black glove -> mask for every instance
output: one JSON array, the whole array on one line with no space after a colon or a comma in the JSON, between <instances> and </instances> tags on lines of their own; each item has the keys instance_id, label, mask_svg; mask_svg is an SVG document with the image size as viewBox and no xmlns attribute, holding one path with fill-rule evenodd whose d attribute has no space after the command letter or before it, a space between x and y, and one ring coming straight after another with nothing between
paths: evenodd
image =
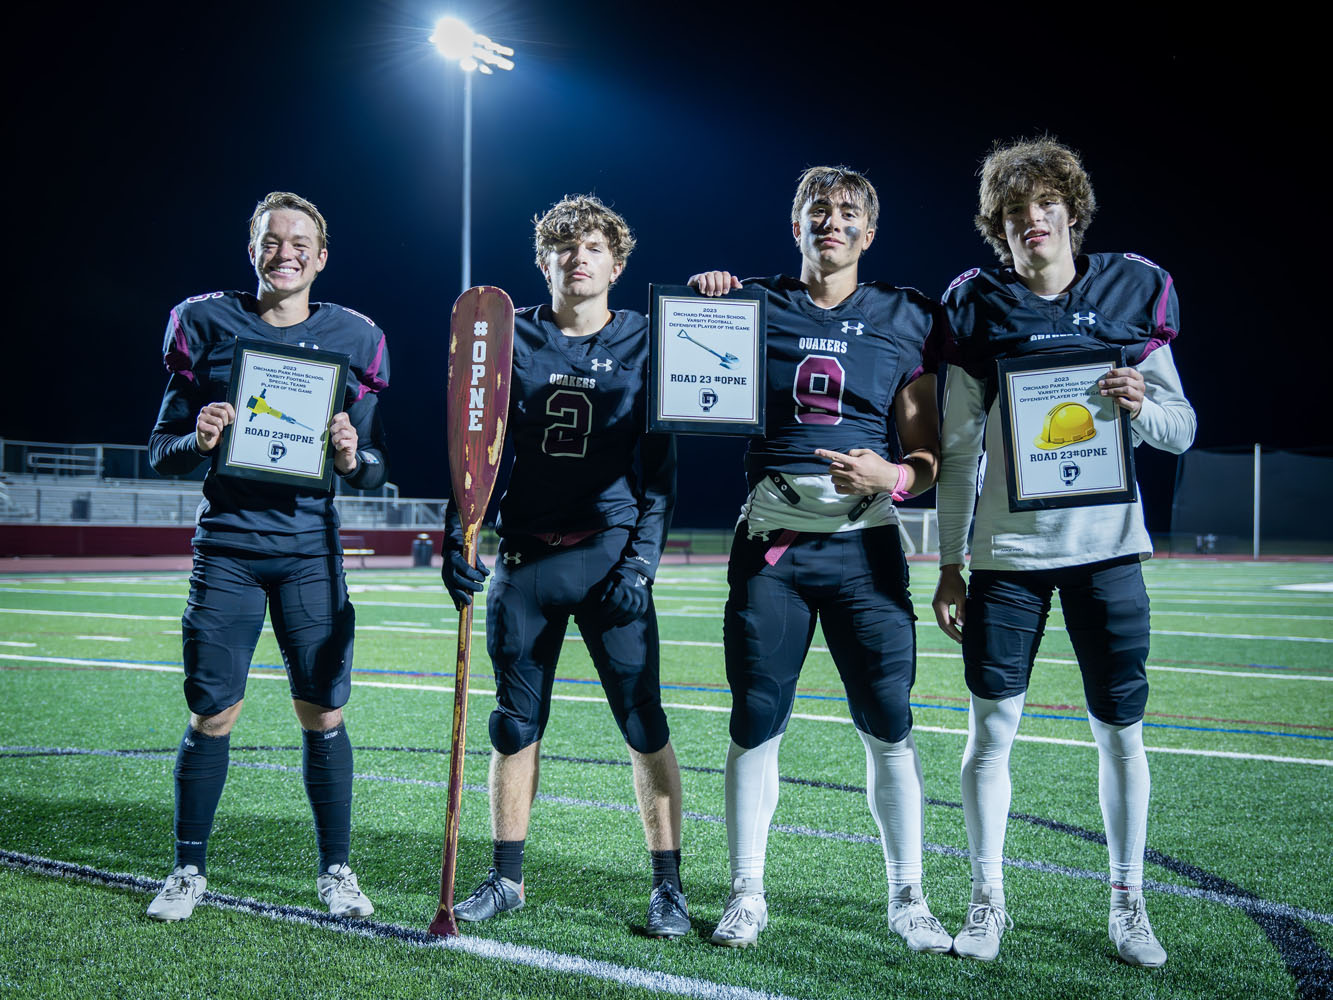
<instances>
[{"instance_id":1,"label":"black glove","mask_svg":"<svg viewBox=\"0 0 1333 1000\"><path fill-rule=\"evenodd\" d=\"M600 614L604 623L609 627L618 627L630 624L643 616L649 607L652 582L633 567L621 565L616 567L601 584Z\"/></svg>"},{"instance_id":2,"label":"black glove","mask_svg":"<svg viewBox=\"0 0 1333 1000\"><path fill-rule=\"evenodd\" d=\"M469 566L461 549L449 547L445 549L441 574L444 585L457 610L461 611L463 607L471 604L473 594L481 591L489 571L478 553L475 566Z\"/></svg>"}]
</instances>

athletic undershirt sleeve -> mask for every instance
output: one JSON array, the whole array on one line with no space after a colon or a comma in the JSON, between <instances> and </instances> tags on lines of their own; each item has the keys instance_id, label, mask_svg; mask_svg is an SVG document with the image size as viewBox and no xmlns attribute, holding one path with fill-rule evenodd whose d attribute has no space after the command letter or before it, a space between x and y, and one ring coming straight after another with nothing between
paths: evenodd
<instances>
[{"instance_id":1,"label":"athletic undershirt sleeve","mask_svg":"<svg viewBox=\"0 0 1333 1000\"><path fill-rule=\"evenodd\" d=\"M982 451L985 422L985 385L956 365L949 365L946 381L941 436L941 457L939 478L936 485L937 509L941 565L963 564L968 531L974 514L978 465Z\"/></svg>"},{"instance_id":2,"label":"athletic undershirt sleeve","mask_svg":"<svg viewBox=\"0 0 1333 1000\"><path fill-rule=\"evenodd\" d=\"M676 494L676 446L674 434L647 434L641 439L640 452L643 480L638 503L638 518L632 529L621 560L622 565L632 568L650 580L654 579L662 553L673 512Z\"/></svg>"},{"instance_id":3,"label":"athletic undershirt sleeve","mask_svg":"<svg viewBox=\"0 0 1333 1000\"><path fill-rule=\"evenodd\" d=\"M348 417L358 434L358 464L351 474L342 478L354 489L371 490L380 487L387 478L387 471L383 423L378 410L377 395L371 392L358 399L347 408Z\"/></svg>"},{"instance_id":4,"label":"athletic undershirt sleeve","mask_svg":"<svg viewBox=\"0 0 1333 1000\"><path fill-rule=\"evenodd\" d=\"M1141 441L1155 448L1174 454L1181 454L1192 445L1197 427L1197 418L1192 406L1186 398L1169 346L1164 345L1157 348L1136 366L1145 379L1145 395L1139 415L1131 422L1135 446Z\"/></svg>"}]
</instances>

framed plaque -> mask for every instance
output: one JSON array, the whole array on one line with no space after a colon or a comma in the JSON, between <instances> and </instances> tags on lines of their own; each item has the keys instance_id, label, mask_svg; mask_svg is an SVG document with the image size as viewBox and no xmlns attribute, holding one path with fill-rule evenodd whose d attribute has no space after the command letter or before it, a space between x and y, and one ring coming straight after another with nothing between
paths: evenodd
<instances>
[{"instance_id":1,"label":"framed plaque","mask_svg":"<svg viewBox=\"0 0 1333 1000\"><path fill-rule=\"evenodd\" d=\"M704 297L687 286L650 285L649 432L754 436L764 434L764 379L766 303L763 290L740 289L719 297Z\"/></svg>"},{"instance_id":2,"label":"framed plaque","mask_svg":"<svg viewBox=\"0 0 1333 1000\"><path fill-rule=\"evenodd\" d=\"M1097 350L998 359L998 400L1001 419L1010 511L1020 511L1137 502L1129 412L1117 405L1112 397L1101 396L1097 383L1111 368L1124 366L1122 352L1118 347Z\"/></svg>"},{"instance_id":3,"label":"framed plaque","mask_svg":"<svg viewBox=\"0 0 1333 1000\"><path fill-rule=\"evenodd\" d=\"M328 429L332 416L342 408L350 359L345 355L256 340L237 340L233 361L229 399L236 412L236 420L223 431L218 473L325 490L332 486L333 456Z\"/></svg>"}]
</instances>

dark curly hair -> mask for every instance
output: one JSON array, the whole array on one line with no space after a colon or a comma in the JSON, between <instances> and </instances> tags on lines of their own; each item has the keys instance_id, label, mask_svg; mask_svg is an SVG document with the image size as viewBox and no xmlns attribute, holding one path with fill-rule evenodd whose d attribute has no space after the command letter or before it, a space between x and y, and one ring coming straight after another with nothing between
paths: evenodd
<instances>
[{"instance_id":1,"label":"dark curly hair","mask_svg":"<svg viewBox=\"0 0 1333 1000\"><path fill-rule=\"evenodd\" d=\"M978 212L974 220L977 229L1006 265L1012 265L1013 259L1005 234L1003 215L1005 205L1017 200L1025 200L1044 191L1051 191L1062 198L1074 223L1069 227L1073 253L1079 254L1084 235L1096 212L1097 204L1090 179L1083 167L1077 153L1049 136L1006 143L996 141L981 167Z\"/></svg>"}]
</instances>

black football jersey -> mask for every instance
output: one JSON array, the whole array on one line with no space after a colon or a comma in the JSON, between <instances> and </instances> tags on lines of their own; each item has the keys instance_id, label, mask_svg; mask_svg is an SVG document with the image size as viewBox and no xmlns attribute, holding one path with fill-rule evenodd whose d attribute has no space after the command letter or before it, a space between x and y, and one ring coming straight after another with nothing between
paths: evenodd
<instances>
[{"instance_id":1,"label":"black football jersey","mask_svg":"<svg viewBox=\"0 0 1333 1000\"><path fill-rule=\"evenodd\" d=\"M259 301L248 292L226 291L193 296L172 309L163 342L163 358L170 377L150 443L150 458L155 469L165 475L189 473L206 459L212 463L204 483L194 543L203 547L227 547L278 555L323 554L336 550L337 517L331 492L215 474L220 448L207 457L194 450L195 421L202 406L227 399L236 340L255 339L348 355L350 362L343 407L359 434L359 466L348 481L354 488L375 488L386 479L382 435L374 402L389 380L389 356L384 334L369 317L333 303L312 303L309 319L289 327L275 327L259 319Z\"/></svg>"},{"instance_id":2,"label":"black football jersey","mask_svg":"<svg viewBox=\"0 0 1333 1000\"><path fill-rule=\"evenodd\" d=\"M919 291L876 282L862 284L850 297L832 309L820 308L810 298L803 283L789 276L745 280L744 286L766 291L766 436L752 441L747 456L747 473L751 486L769 470L795 475L827 473L827 462L814 456L816 447L841 451L865 447L890 460L899 458L892 403L896 394L923 372L923 352L932 336L938 307Z\"/></svg>"},{"instance_id":3,"label":"black football jersey","mask_svg":"<svg viewBox=\"0 0 1333 1000\"><path fill-rule=\"evenodd\" d=\"M1179 327L1178 302L1170 274L1143 256L1128 253L1080 255L1075 261L1078 276L1068 292L1049 301L1030 291L1012 268L970 269L953 280L942 299L948 326L943 345L943 360L961 366L972 377L992 384L996 359L1031 353L1107 347L1123 347L1127 364L1136 365L1157 347L1173 341Z\"/></svg>"},{"instance_id":4,"label":"black football jersey","mask_svg":"<svg viewBox=\"0 0 1333 1000\"><path fill-rule=\"evenodd\" d=\"M668 435L647 435L645 382L649 344L647 319L640 313L619 310L602 330L588 337L564 337L548 304L517 311L515 318L513 369L507 439L514 453L509 482L501 500L496 532L503 536L575 533L613 526L632 526L627 559L637 555L636 565L649 579L654 575L666 533L675 491L675 440Z\"/></svg>"}]
</instances>

